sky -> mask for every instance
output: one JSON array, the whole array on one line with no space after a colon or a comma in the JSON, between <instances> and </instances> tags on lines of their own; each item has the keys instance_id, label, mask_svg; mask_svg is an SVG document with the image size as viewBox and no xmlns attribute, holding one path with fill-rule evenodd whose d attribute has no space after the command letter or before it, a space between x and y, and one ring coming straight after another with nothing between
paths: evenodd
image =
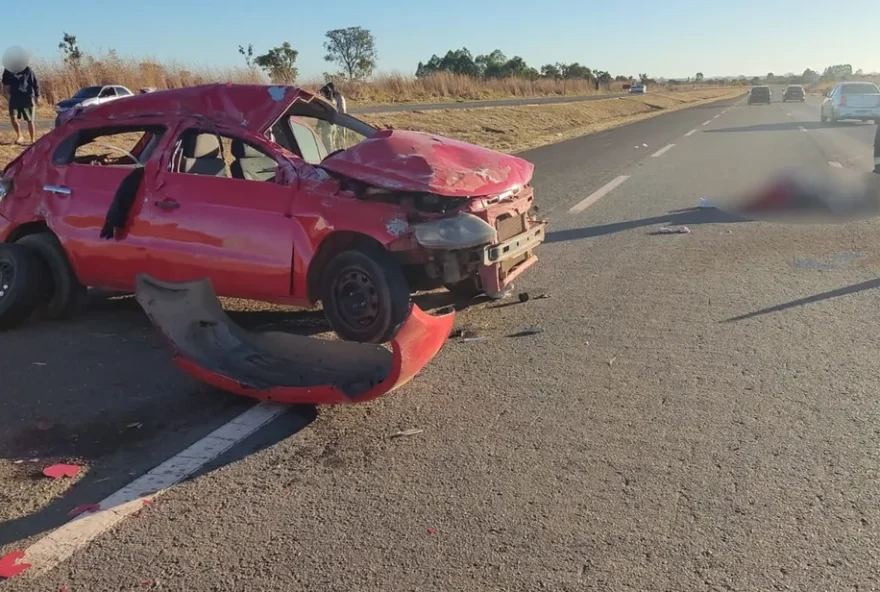
<instances>
[{"instance_id":1,"label":"sky","mask_svg":"<svg viewBox=\"0 0 880 592\"><path fill-rule=\"evenodd\" d=\"M352 26L365 27L375 36L379 58L378 72L414 73L417 63L453 48L466 47L475 55L500 49L509 57L520 54L532 67L555 62L578 62L591 68L632 76L645 73L652 77L689 77L700 71L709 76L782 74L847 62L867 72L880 72L880 4L875 0L847 0L845 17L818 0L625 0L620 2L561 0L339 0L319 3L288 0L233 1L229 0L152 0L148 3L113 0L90 0L71 9L70 0L40 0L39 7L5 22L0 33L0 46L22 45L40 59L59 56L58 43L65 31L77 36L81 48L88 53L114 48L121 56L150 57L195 65L224 67L245 64L237 46L252 43L257 54L288 40L299 53L297 63L301 78L313 78L337 69L323 60L325 31Z\"/></svg>"}]
</instances>

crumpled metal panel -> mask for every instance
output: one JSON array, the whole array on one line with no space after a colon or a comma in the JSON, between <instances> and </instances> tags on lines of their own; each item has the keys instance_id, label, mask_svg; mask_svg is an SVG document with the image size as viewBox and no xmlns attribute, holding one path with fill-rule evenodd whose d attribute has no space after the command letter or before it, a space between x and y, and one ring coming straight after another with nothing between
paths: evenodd
<instances>
[{"instance_id":1,"label":"crumpled metal panel","mask_svg":"<svg viewBox=\"0 0 880 592\"><path fill-rule=\"evenodd\" d=\"M239 327L224 312L209 280L178 283L161 282L145 274L138 274L136 298L152 322L171 344L176 365L200 381L230 392L260 400L294 404L343 404L369 401L394 390L409 381L440 351L452 329L454 313L432 317L413 305L410 314L392 339L390 351L379 345L326 340L279 332L252 333Z\"/></svg>"},{"instance_id":2,"label":"crumpled metal panel","mask_svg":"<svg viewBox=\"0 0 880 592\"><path fill-rule=\"evenodd\" d=\"M125 119L150 115L200 115L211 121L231 121L254 133L261 133L281 117L298 96L308 101L313 95L296 87L222 83L216 83L136 95L81 109L76 115L66 112L62 118L62 124L72 117L104 119Z\"/></svg>"},{"instance_id":3,"label":"crumpled metal panel","mask_svg":"<svg viewBox=\"0 0 880 592\"><path fill-rule=\"evenodd\" d=\"M450 197L473 197L494 195L528 183L532 178L534 165L524 159L467 143L420 132L384 129L356 145L323 160L321 166L328 170L384 189L400 191L423 192Z\"/></svg>"}]
</instances>

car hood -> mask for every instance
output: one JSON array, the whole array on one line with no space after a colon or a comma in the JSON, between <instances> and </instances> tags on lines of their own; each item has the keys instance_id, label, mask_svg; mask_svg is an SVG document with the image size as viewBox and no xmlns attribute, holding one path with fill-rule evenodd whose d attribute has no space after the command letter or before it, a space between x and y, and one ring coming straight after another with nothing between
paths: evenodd
<instances>
[{"instance_id":1,"label":"car hood","mask_svg":"<svg viewBox=\"0 0 880 592\"><path fill-rule=\"evenodd\" d=\"M72 107L81 103L85 99L74 98L71 98L60 101L56 106L59 108L68 108Z\"/></svg>"},{"instance_id":2,"label":"car hood","mask_svg":"<svg viewBox=\"0 0 880 592\"><path fill-rule=\"evenodd\" d=\"M388 190L429 193L446 197L473 197L497 194L530 182L535 167L532 163L521 158L463 142L429 134L410 131L383 129L351 148L329 156L322 161L321 166L329 171Z\"/></svg>"}]
</instances>

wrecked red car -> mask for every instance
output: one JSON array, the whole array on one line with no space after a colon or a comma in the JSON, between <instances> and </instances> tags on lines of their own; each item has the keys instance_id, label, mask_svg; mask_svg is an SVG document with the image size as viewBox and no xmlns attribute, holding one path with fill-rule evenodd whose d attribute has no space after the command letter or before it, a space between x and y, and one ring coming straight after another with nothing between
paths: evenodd
<instances>
[{"instance_id":1,"label":"wrecked red car","mask_svg":"<svg viewBox=\"0 0 880 592\"><path fill-rule=\"evenodd\" d=\"M38 310L45 319L74 315L82 305L87 286L122 292L134 292L139 273L167 283L209 280L217 295L312 307L320 301L331 326L346 341L387 343L411 313L411 293L445 286L460 295L502 294L516 276L537 261L533 251L544 239L545 223L533 216L532 164L520 158L430 134L375 128L334 108L306 91L288 86L215 84L139 95L75 112L4 168L0 187L0 324L13 324Z\"/></svg>"}]
</instances>

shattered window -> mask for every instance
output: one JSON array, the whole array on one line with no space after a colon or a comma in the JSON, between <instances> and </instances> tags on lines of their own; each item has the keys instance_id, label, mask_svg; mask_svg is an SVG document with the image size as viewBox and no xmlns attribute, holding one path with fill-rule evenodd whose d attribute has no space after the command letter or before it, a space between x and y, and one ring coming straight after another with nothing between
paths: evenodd
<instances>
[{"instance_id":1,"label":"shattered window","mask_svg":"<svg viewBox=\"0 0 880 592\"><path fill-rule=\"evenodd\" d=\"M89 130L79 134L69 162L76 164L84 164L102 166L114 166L135 167L143 164L157 144L164 129L149 128L151 129L133 129L105 131L97 130Z\"/></svg>"}]
</instances>

